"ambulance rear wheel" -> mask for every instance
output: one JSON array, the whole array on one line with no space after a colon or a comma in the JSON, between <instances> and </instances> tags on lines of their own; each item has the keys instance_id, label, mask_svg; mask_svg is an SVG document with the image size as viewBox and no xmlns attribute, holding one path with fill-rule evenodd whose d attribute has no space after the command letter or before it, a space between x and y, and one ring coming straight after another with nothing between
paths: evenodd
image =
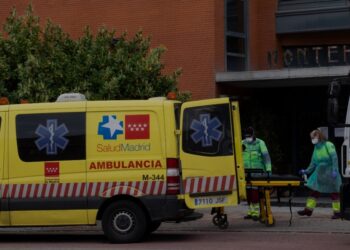
<instances>
[{"instance_id":1,"label":"ambulance rear wheel","mask_svg":"<svg viewBox=\"0 0 350 250\"><path fill-rule=\"evenodd\" d=\"M109 240L113 243L125 243L136 242L140 241L144 237L147 227L147 222L145 213L139 205L131 201L126 200L122 200L113 203L108 207L103 214L102 219L102 226L104 233Z\"/></svg>"}]
</instances>

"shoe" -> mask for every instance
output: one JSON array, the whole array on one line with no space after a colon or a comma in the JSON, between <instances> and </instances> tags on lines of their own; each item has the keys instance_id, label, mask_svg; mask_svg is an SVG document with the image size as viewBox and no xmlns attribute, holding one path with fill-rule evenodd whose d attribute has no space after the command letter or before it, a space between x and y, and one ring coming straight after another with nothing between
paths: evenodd
<instances>
[{"instance_id":1,"label":"shoe","mask_svg":"<svg viewBox=\"0 0 350 250\"><path fill-rule=\"evenodd\" d=\"M297 212L300 216L306 216L304 215L308 216L311 216L313 211L306 208L303 210L301 210Z\"/></svg>"},{"instance_id":2,"label":"shoe","mask_svg":"<svg viewBox=\"0 0 350 250\"><path fill-rule=\"evenodd\" d=\"M244 216L244 219L252 219L252 216L251 215L248 215Z\"/></svg>"},{"instance_id":3,"label":"shoe","mask_svg":"<svg viewBox=\"0 0 350 250\"><path fill-rule=\"evenodd\" d=\"M334 213L332 217L330 218L335 219L340 219L341 217L340 213Z\"/></svg>"}]
</instances>

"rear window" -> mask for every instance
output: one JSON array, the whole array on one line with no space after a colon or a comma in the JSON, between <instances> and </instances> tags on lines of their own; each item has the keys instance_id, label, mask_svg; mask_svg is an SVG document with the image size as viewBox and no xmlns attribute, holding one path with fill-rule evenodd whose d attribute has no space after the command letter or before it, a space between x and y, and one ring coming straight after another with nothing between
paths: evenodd
<instances>
[{"instance_id":1,"label":"rear window","mask_svg":"<svg viewBox=\"0 0 350 250\"><path fill-rule=\"evenodd\" d=\"M16 115L16 124L17 146L20 159L26 162L44 161L63 160L80 160L86 158L85 141L85 113L81 112L74 112L70 113L57 113Z\"/></svg>"},{"instance_id":2,"label":"rear window","mask_svg":"<svg viewBox=\"0 0 350 250\"><path fill-rule=\"evenodd\" d=\"M183 139L182 143L183 151L188 153L209 156L219 156L232 155L233 150L232 139L232 131L230 119L230 108L228 104L222 104L218 105L214 105L188 108L184 110L183 129Z\"/></svg>"}]
</instances>

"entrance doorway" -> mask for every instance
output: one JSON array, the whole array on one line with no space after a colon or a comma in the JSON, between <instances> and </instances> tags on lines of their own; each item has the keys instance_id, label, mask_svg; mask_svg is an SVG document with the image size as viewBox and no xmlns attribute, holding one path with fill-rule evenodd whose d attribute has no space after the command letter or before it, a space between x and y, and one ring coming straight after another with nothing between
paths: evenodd
<instances>
[{"instance_id":1,"label":"entrance doorway","mask_svg":"<svg viewBox=\"0 0 350 250\"><path fill-rule=\"evenodd\" d=\"M220 93L230 96L235 96L239 98L240 106L242 128L249 126L253 126L256 132L257 137L263 139L266 143L271 156L273 167L273 172L279 174L297 174L300 169L305 168L309 165L313 149L309 135L311 131L319 127L327 127L327 86L306 86L302 87L256 88L229 88L221 89ZM340 121L345 121L345 115L347 106L347 102L350 91L349 86L344 86L342 91L343 95L340 100ZM339 150L344 138L337 138L334 142Z\"/></svg>"}]
</instances>

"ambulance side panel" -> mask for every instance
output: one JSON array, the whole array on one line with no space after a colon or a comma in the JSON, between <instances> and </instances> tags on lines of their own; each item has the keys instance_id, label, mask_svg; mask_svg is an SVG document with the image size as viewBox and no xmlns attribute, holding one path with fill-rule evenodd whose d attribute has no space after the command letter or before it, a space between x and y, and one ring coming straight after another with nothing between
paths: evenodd
<instances>
[{"instance_id":1,"label":"ambulance side panel","mask_svg":"<svg viewBox=\"0 0 350 250\"><path fill-rule=\"evenodd\" d=\"M163 102L139 101L114 101L110 102L89 102L87 108L87 187L89 224L95 224L107 206L117 199L130 199L148 211L151 216L156 214L161 215L162 208L166 199L166 141Z\"/></svg>"},{"instance_id":2,"label":"ambulance side panel","mask_svg":"<svg viewBox=\"0 0 350 250\"><path fill-rule=\"evenodd\" d=\"M7 120L8 122L7 115L7 111L0 110L0 226L9 226L10 224L8 206L8 200L6 197L5 192L5 188L8 182L7 176L8 176L7 168L7 164L8 158L6 157L7 155L7 142Z\"/></svg>"},{"instance_id":3,"label":"ambulance side panel","mask_svg":"<svg viewBox=\"0 0 350 250\"><path fill-rule=\"evenodd\" d=\"M74 103L51 103L39 104L11 105L9 113L9 181L6 194L9 204L11 225L15 226L28 225L64 225L87 224L86 171L85 133L86 127L85 101Z\"/></svg>"}]
</instances>

